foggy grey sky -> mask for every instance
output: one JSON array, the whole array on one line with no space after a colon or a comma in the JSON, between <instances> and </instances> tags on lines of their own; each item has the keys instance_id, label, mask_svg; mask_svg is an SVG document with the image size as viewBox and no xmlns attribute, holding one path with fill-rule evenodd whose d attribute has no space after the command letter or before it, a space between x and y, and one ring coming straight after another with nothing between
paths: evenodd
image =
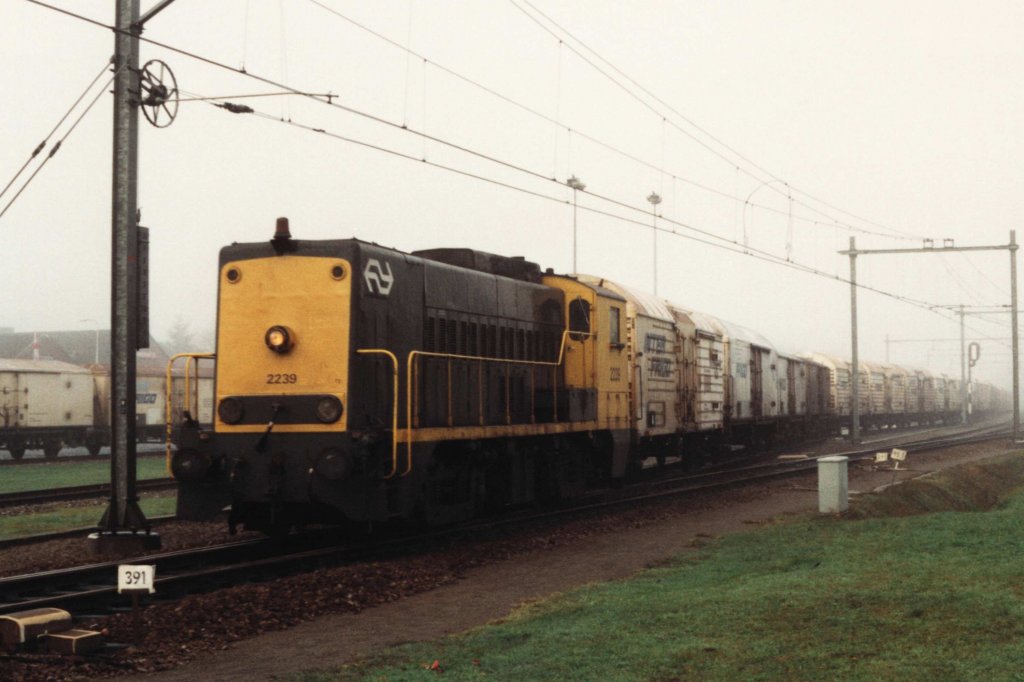
<instances>
[{"instance_id":1,"label":"foggy grey sky","mask_svg":"<svg viewBox=\"0 0 1024 682\"><path fill-rule=\"evenodd\" d=\"M573 173L587 184L579 209L579 269L651 291L650 191L661 193L660 223L683 236L659 233L659 295L759 330L784 351L813 350L849 356L849 287L686 238L714 241L669 220L732 240L786 258L789 226L792 261L845 277L849 261L838 253L854 235L860 248L916 246L921 242L849 231L834 221L881 233L955 239L958 245L1004 244L1024 213L1020 164L1024 118L1024 9L1016 2L829 1L589 2L570 0L455 1L399 0L318 2L427 58L428 65L307 0L179 0L150 23L144 36L308 92L336 94L339 104L533 171L528 175L325 104L294 96L241 100L266 114L387 148L552 197L552 201L255 116L232 114L203 102L182 102L175 124L159 130L140 123L140 207L151 232L152 331L160 339L180 315L198 332L213 328L217 249L230 242L268 239L277 215L289 216L296 238L361 238L405 250L460 245L529 258L563 273L571 269L571 193L563 183ZM105 94L3 219L0 324L21 330L91 328L84 318L109 321L111 98ZM113 34L22 0L0 0L0 72L5 96L0 128L0 187L8 180L112 54ZM861 283L932 304L999 305L1009 303L1008 255L998 254L863 257L857 264ZM859 294L862 360L884 360L885 339L955 338L957 321L864 291ZM161 58L174 69L183 98L272 92L274 87L143 42L142 60ZM610 74L615 72L555 28L564 45L525 14L545 23L534 6L666 103L641 104L566 47L572 45ZM892 344L892 361L959 375L957 344ZM987 341L975 375L1009 386L1009 342ZM114 1L53 0L54 4L112 24ZM969 337L1009 337L1009 315L969 319ZM538 117L446 73L443 66L545 116ZM745 157L738 157L688 123L687 118Z\"/></svg>"}]
</instances>

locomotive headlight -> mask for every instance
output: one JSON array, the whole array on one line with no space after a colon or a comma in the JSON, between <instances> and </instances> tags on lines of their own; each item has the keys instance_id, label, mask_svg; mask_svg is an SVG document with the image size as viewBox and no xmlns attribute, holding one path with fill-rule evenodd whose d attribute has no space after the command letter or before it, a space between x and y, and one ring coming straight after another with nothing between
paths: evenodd
<instances>
[{"instance_id":1,"label":"locomotive headlight","mask_svg":"<svg viewBox=\"0 0 1024 682\"><path fill-rule=\"evenodd\" d=\"M244 407L240 399L229 397L221 400L218 406L218 414L223 422L230 424L236 424L242 419L244 412Z\"/></svg>"},{"instance_id":2,"label":"locomotive headlight","mask_svg":"<svg viewBox=\"0 0 1024 682\"><path fill-rule=\"evenodd\" d=\"M268 329L265 335L265 342L268 348L277 353L282 354L286 353L291 350L294 344L293 336L291 332L286 326L276 325Z\"/></svg>"},{"instance_id":3,"label":"locomotive headlight","mask_svg":"<svg viewBox=\"0 0 1024 682\"><path fill-rule=\"evenodd\" d=\"M333 396L326 396L321 398L317 402L315 412L318 419L325 424L335 422L342 416L343 408L341 401L337 398Z\"/></svg>"}]
</instances>

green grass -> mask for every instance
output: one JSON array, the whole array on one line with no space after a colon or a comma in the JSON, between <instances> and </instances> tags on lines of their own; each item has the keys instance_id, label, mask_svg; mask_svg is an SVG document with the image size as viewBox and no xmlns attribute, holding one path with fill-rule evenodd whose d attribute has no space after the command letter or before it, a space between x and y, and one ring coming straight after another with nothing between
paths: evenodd
<instances>
[{"instance_id":1,"label":"green grass","mask_svg":"<svg viewBox=\"0 0 1024 682\"><path fill-rule=\"evenodd\" d=\"M696 554L644 572L631 580L586 587L520 609L501 622L442 640L394 648L361 665L291 678L305 682L333 680L422 680L435 674L425 668L438 659L448 680L717 680L732 682L738 680L1024 680L1024 526L1024 495L1018 494L990 511L949 512L857 520L818 518L725 537ZM934 487L956 490L965 475L952 474Z\"/></svg>"},{"instance_id":2,"label":"green grass","mask_svg":"<svg viewBox=\"0 0 1024 682\"><path fill-rule=\"evenodd\" d=\"M47 490L60 487L87 485L110 481L110 462L109 458L74 461L69 458L44 464L26 464L0 467L0 493L16 492L34 490ZM162 457L144 457L137 460L137 480L167 477L165 461Z\"/></svg>"},{"instance_id":3,"label":"green grass","mask_svg":"<svg viewBox=\"0 0 1024 682\"><path fill-rule=\"evenodd\" d=\"M92 526L98 523L107 506L106 502L90 505L40 513L15 516L0 516L0 539L4 539ZM147 517L171 514L175 512L175 496L140 499L140 505Z\"/></svg>"}]
</instances>

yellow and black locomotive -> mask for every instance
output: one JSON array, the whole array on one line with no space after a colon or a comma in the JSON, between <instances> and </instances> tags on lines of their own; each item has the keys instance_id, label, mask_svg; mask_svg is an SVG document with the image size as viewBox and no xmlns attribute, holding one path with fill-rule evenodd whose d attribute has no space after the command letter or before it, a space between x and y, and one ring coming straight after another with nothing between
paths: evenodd
<instances>
[{"instance_id":1,"label":"yellow and black locomotive","mask_svg":"<svg viewBox=\"0 0 1024 682\"><path fill-rule=\"evenodd\" d=\"M180 484L179 516L201 518L231 504L231 523L275 533L302 523L367 523L399 518L441 523L466 518L492 508L576 495L625 475L630 441L628 363L624 349L625 301L618 293L572 278L542 272L535 263L463 249L441 249L408 254L354 239L314 241L292 239L286 219L279 219L275 237L268 242L230 245L220 253L215 388L216 411L212 432L191 421L179 426L172 468Z\"/></svg>"}]
</instances>

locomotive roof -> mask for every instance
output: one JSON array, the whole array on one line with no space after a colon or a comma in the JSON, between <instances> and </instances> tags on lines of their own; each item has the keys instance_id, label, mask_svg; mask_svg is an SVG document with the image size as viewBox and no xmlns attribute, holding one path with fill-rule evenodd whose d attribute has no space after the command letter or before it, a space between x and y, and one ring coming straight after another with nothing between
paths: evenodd
<instances>
[{"instance_id":1,"label":"locomotive roof","mask_svg":"<svg viewBox=\"0 0 1024 682\"><path fill-rule=\"evenodd\" d=\"M772 342L759 332L741 325L710 315L706 315L707 319L713 323L717 323L718 330L722 333L723 337L746 342L756 346L777 352Z\"/></svg>"},{"instance_id":2,"label":"locomotive roof","mask_svg":"<svg viewBox=\"0 0 1024 682\"><path fill-rule=\"evenodd\" d=\"M608 296L611 292L614 298L618 298L633 304L642 314L671 321L673 318L665 302L650 294L632 288L617 282L591 275L582 275L576 275L580 281L593 287L602 294Z\"/></svg>"},{"instance_id":3,"label":"locomotive roof","mask_svg":"<svg viewBox=\"0 0 1024 682\"><path fill-rule=\"evenodd\" d=\"M539 265L520 256L509 257L465 248L436 248L432 249L413 251L411 255L427 260L439 262L458 267L535 283L541 283L541 273Z\"/></svg>"}]
</instances>

